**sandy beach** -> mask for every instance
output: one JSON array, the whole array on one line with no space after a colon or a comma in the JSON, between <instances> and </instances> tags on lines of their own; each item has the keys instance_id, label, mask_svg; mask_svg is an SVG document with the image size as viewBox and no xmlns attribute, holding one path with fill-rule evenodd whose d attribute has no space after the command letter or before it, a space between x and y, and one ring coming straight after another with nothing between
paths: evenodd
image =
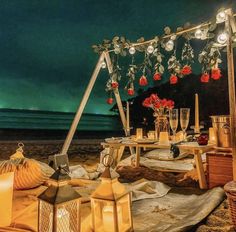
<instances>
[{"instance_id":1,"label":"sandy beach","mask_svg":"<svg viewBox=\"0 0 236 232\"><path fill-rule=\"evenodd\" d=\"M13 154L17 148L18 142L24 142L24 153L25 157L35 159L47 163L48 157L50 155L57 154L60 150L63 144L64 140L26 140L24 141L0 141L0 160L4 160L9 159L9 156ZM155 180L163 182L171 186L198 188L198 183L190 178L185 179L182 181L184 174L182 173L169 173L156 171L152 172L146 168L141 166L138 168L129 166L125 167L119 168L117 170L120 175L120 181L132 181L144 178L151 180ZM95 170L99 162L100 154L103 148L100 144L104 139L82 139L80 140L74 140L70 147L69 152L68 151L70 165L75 165L79 164L87 169ZM208 217L194 228L190 231L205 232L230 232L234 231L230 217L227 200L224 200ZM124 156L128 156L130 151L126 150Z\"/></svg>"}]
</instances>

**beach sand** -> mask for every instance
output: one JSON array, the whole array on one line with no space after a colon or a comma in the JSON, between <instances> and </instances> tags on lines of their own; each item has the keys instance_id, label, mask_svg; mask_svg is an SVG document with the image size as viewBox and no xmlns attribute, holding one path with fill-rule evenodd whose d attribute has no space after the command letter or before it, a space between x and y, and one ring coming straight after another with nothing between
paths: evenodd
<instances>
[{"instance_id":1,"label":"beach sand","mask_svg":"<svg viewBox=\"0 0 236 232\"><path fill-rule=\"evenodd\" d=\"M0 160L4 160L9 159L9 156L13 154L17 148L18 142L24 142L24 155L28 158L32 158L47 163L48 156L59 153L63 145L64 140L27 140L25 141L0 141ZM100 144L104 139L82 139L80 140L74 140L71 145L68 153L70 165L74 165L79 164L90 170L95 170L99 161L102 148ZM125 167L117 169L121 177L120 181L131 181L143 178L154 180L161 181L171 186L185 186L198 187L198 183L190 178L183 180L183 174L167 173L155 171L150 172L147 168L143 167L136 168L132 167ZM190 231L205 232L230 232L234 231L230 217L227 200L224 200L206 219ZM129 156L128 151L126 151L124 156Z\"/></svg>"}]
</instances>

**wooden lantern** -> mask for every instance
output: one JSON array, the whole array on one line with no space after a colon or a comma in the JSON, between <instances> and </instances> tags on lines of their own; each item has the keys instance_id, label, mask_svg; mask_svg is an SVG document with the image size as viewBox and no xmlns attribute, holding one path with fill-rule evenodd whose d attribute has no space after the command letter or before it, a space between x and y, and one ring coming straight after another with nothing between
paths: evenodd
<instances>
[{"instance_id":1,"label":"wooden lantern","mask_svg":"<svg viewBox=\"0 0 236 232\"><path fill-rule=\"evenodd\" d=\"M43 232L80 232L80 216L81 200L81 196L68 184L68 180L70 180L70 178L65 171L60 168L55 171L55 172L50 178L50 185L39 197L38 227L38 231Z\"/></svg>"},{"instance_id":2,"label":"wooden lantern","mask_svg":"<svg viewBox=\"0 0 236 232\"><path fill-rule=\"evenodd\" d=\"M111 175L109 166L107 166L104 172L101 176L101 183L93 193L91 197L91 207L92 213L93 227L95 232L122 232L133 231L133 227L131 211L131 193L126 190L125 186L120 183L117 178L112 178Z\"/></svg>"}]
</instances>

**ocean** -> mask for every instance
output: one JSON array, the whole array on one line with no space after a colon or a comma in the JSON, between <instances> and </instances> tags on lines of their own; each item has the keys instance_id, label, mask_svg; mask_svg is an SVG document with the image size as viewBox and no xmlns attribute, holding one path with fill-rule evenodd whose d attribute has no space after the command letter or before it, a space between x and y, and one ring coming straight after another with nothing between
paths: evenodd
<instances>
[{"instance_id":1,"label":"ocean","mask_svg":"<svg viewBox=\"0 0 236 232\"><path fill-rule=\"evenodd\" d=\"M76 113L57 112L30 110L0 109L0 129L25 129L60 130L69 130L70 127ZM88 114L84 113L82 116L77 129L79 131L122 131L122 126L121 121L118 115L110 115L92 114Z\"/></svg>"}]
</instances>

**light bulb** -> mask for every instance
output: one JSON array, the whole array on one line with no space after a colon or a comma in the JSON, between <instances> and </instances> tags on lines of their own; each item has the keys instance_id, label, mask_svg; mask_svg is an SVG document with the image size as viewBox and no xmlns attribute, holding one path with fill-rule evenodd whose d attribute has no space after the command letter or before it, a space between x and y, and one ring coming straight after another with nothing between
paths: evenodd
<instances>
[{"instance_id":1,"label":"light bulb","mask_svg":"<svg viewBox=\"0 0 236 232\"><path fill-rule=\"evenodd\" d=\"M226 14L224 10L222 11L220 11L216 16L216 23L221 23L226 21Z\"/></svg>"},{"instance_id":2,"label":"light bulb","mask_svg":"<svg viewBox=\"0 0 236 232\"><path fill-rule=\"evenodd\" d=\"M201 29L197 29L195 32L195 38L197 39L201 39L201 38L203 34L202 30Z\"/></svg>"},{"instance_id":3,"label":"light bulb","mask_svg":"<svg viewBox=\"0 0 236 232\"><path fill-rule=\"evenodd\" d=\"M106 62L104 60L101 64L101 68L104 69L106 68Z\"/></svg>"},{"instance_id":4,"label":"light bulb","mask_svg":"<svg viewBox=\"0 0 236 232\"><path fill-rule=\"evenodd\" d=\"M114 45L114 50L115 54L119 54L120 52L120 46L117 44Z\"/></svg>"},{"instance_id":5,"label":"light bulb","mask_svg":"<svg viewBox=\"0 0 236 232\"><path fill-rule=\"evenodd\" d=\"M147 49L147 51L149 54L153 53L154 49L155 48L151 45L149 45Z\"/></svg>"},{"instance_id":6,"label":"light bulb","mask_svg":"<svg viewBox=\"0 0 236 232\"><path fill-rule=\"evenodd\" d=\"M217 40L217 42L221 44L225 44L227 42L228 36L226 32L222 32L222 33L218 35Z\"/></svg>"},{"instance_id":7,"label":"light bulb","mask_svg":"<svg viewBox=\"0 0 236 232\"><path fill-rule=\"evenodd\" d=\"M134 48L133 46L129 48L129 52L131 55L135 54L136 51L135 46Z\"/></svg>"},{"instance_id":8,"label":"light bulb","mask_svg":"<svg viewBox=\"0 0 236 232\"><path fill-rule=\"evenodd\" d=\"M172 51L174 47L174 41L173 40L169 40L165 45L165 50L168 51Z\"/></svg>"}]
</instances>

